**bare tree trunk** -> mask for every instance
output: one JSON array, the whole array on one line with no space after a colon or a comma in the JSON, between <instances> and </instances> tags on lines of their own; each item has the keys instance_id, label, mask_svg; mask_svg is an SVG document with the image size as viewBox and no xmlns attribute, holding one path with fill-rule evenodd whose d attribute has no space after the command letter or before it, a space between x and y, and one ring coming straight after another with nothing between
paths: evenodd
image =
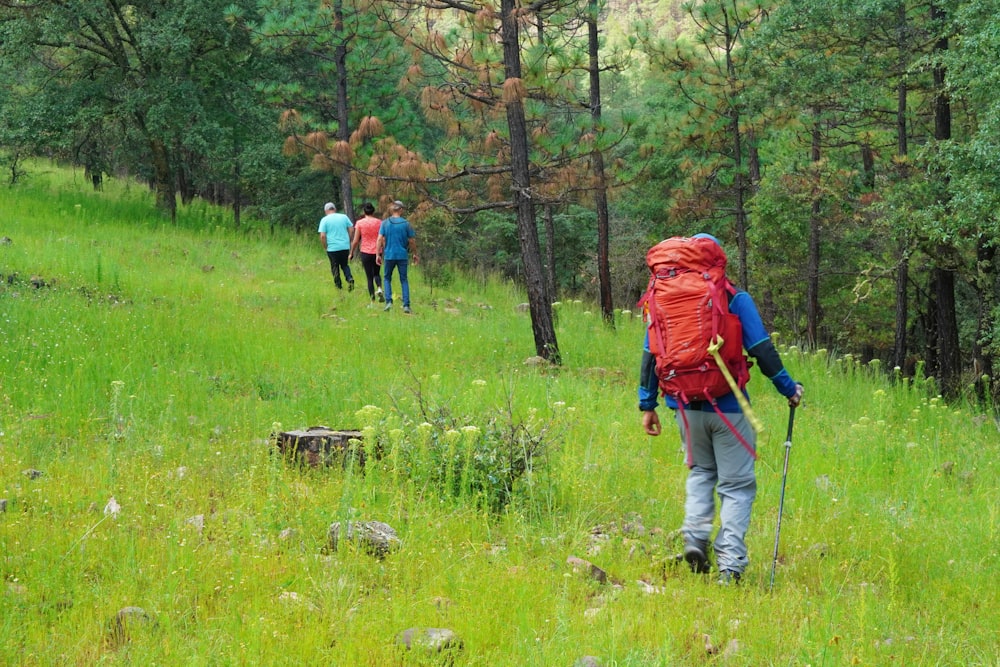
<instances>
[{"instance_id":1,"label":"bare tree trunk","mask_svg":"<svg viewBox=\"0 0 1000 667\"><path fill-rule=\"evenodd\" d=\"M896 270L896 326L892 344L892 365L902 370L906 369L906 357L909 352L908 328L909 320L909 293L910 271L909 246L905 230L899 244L899 259ZM909 147L906 131L906 109L910 90L906 87L906 77L900 75L899 84L896 88L896 155L902 158L906 157ZM906 6L901 2L897 11L901 71L906 71L907 60L904 47L906 43ZM905 167L907 161L900 159L900 180L904 181L910 177L909 170Z\"/></svg>"},{"instance_id":2,"label":"bare tree trunk","mask_svg":"<svg viewBox=\"0 0 1000 667\"><path fill-rule=\"evenodd\" d=\"M597 253L597 268L602 316L606 324L614 327L614 311L609 259L610 248L609 217L607 195L607 180L605 172L604 157L600 148L595 148L591 155L591 162L595 177L594 202L597 215L598 246ZM597 0L589 0L587 12L590 94L590 103L591 115L596 138L601 121L602 107L600 87L599 36L597 21L599 10Z\"/></svg>"},{"instance_id":3,"label":"bare tree trunk","mask_svg":"<svg viewBox=\"0 0 1000 667\"><path fill-rule=\"evenodd\" d=\"M958 331L955 292L955 269L943 264L950 255L949 248L940 245L940 251L937 255L937 264L933 271L933 280L937 310L937 346L939 366L938 372L943 393L947 396L954 396L958 393L961 368L961 354ZM937 65L933 71L935 90L934 108L935 116L935 140L946 141L951 138L951 120L950 101L945 86L945 68ZM941 37L934 46L936 52L948 50L948 37ZM930 4L931 20L939 20L945 17L935 4ZM950 208L948 203L949 195L944 195L946 208ZM946 179L942 186L947 191L948 185Z\"/></svg>"},{"instance_id":4,"label":"bare tree trunk","mask_svg":"<svg viewBox=\"0 0 1000 667\"><path fill-rule=\"evenodd\" d=\"M530 168L526 118L522 99L514 93L505 103L511 146L511 166L513 198L517 214L518 233L532 322L532 326L537 355L555 364L561 363L552 317L551 302L545 287L534 207L531 197L530 182ZM505 79L521 79L521 66L517 0L501 0L501 20Z\"/></svg>"},{"instance_id":5,"label":"bare tree trunk","mask_svg":"<svg viewBox=\"0 0 1000 667\"><path fill-rule=\"evenodd\" d=\"M739 263L738 280L744 290L750 290L748 267L748 246L747 237L748 223L745 205L745 179L742 173L742 139L739 127L739 115L734 112L731 122L731 127L734 153L733 157L734 165L734 173L735 221L737 240Z\"/></svg>"},{"instance_id":6,"label":"bare tree trunk","mask_svg":"<svg viewBox=\"0 0 1000 667\"><path fill-rule=\"evenodd\" d=\"M904 370L906 363L906 359L908 352L908 283L909 277L908 273L909 265L908 252L905 242L900 242L900 258L896 272L895 326L892 365Z\"/></svg>"},{"instance_id":7,"label":"bare tree trunk","mask_svg":"<svg viewBox=\"0 0 1000 667\"><path fill-rule=\"evenodd\" d=\"M994 399L993 379L994 355L993 315L998 303L997 290L996 247L985 234L980 234L977 243L977 267L975 285L979 305L977 323L977 333L973 348L973 353L976 391L979 399L985 406L991 404Z\"/></svg>"},{"instance_id":8,"label":"bare tree trunk","mask_svg":"<svg viewBox=\"0 0 1000 667\"><path fill-rule=\"evenodd\" d=\"M241 144L237 130L234 129L233 174L233 202L234 224L237 229L241 224L241 201L242 197L241 180L241 168L240 164Z\"/></svg>"},{"instance_id":9,"label":"bare tree trunk","mask_svg":"<svg viewBox=\"0 0 1000 667\"><path fill-rule=\"evenodd\" d=\"M176 222L176 193L167 149L164 143L157 139L150 139L151 160L154 172L154 183L157 207L169 214L171 221Z\"/></svg>"},{"instance_id":10,"label":"bare tree trunk","mask_svg":"<svg viewBox=\"0 0 1000 667\"><path fill-rule=\"evenodd\" d=\"M749 184L751 189L755 194L759 186L761 179L761 174L760 159L754 130L751 126L747 131L748 170Z\"/></svg>"},{"instance_id":11,"label":"bare tree trunk","mask_svg":"<svg viewBox=\"0 0 1000 667\"><path fill-rule=\"evenodd\" d=\"M546 204L544 208L544 223L546 239L546 254L547 258L546 275L546 286L550 297L552 301L558 300L558 294L556 278L556 265L554 217L552 204Z\"/></svg>"},{"instance_id":12,"label":"bare tree trunk","mask_svg":"<svg viewBox=\"0 0 1000 667\"><path fill-rule=\"evenodd\" d=\"M820 317L819 294L819 280L820 246L822 230L820 189L818 181L812 199L809 223L809 234L807 264L807 342L814 347L819 343L818 334ZM821 158L820 141L820 129L817 122L812 130L811 159L815 172L814 177L817 181L821 178L818 164Z\"/></svg>"},{"instance_id":13,"label":"bare tree trunk","mask_svg":"<svg viewBox=\"0 0 1000 667\"><path fill-rule=\"evenodd\" d=\"M343 0L337 0L334 4L334 27L338 40L334 53L336 68L336 102L338 127L337 134L338 140L347 142L350 137L349 117L348 76L346 63L347 49L347 38L344 34ZM356 218L353 206L353 196L351 180L351 171L349 166L343 166L340 173L340 191L342 202L341 210L352 220Z\"/></svg>"},{"instance_id":14,"label":"bare tree trunk","mask_svg":"<svg viewBox=\"0 0 1000 667\"><path fill-rule=\"evenodd\" d=\"M908 236L904 228L898 244L899 252L896 275L895 324L892 364L902 370L906 369L906 362L909 352L908 330L908 314L909 257ZM908 102L908 90L906 77L901 75L897 87L897 107L896 120L897 142L897 156L903 158L908 155L908 142L906 118ZM900 71L905 72L908 64L907 49L907 23L905 3L900 2L897 11L897 37L900 54ZM900 180L904 181L910 177L905 160L900 159Z\"/></svg>"}]
</instances>

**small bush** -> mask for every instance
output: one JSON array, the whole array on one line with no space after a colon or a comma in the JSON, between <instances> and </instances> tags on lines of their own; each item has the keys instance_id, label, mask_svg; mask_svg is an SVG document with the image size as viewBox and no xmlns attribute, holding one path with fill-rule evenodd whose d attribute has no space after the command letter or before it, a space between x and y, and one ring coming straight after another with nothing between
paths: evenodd
<instances>
[{"instance_id":1,"label":"small bush","mask_svg":"<svg viewBox=\"0 0 1000 667\"><path fill-rule=\"evenodd\" d=\"M509 405L478 417L453 414L447 405L429 407L417 391L419 419L407 414L397 406L390 416L376 406L367 406L356 414L366 423L366 440L387 443L385 465L394 473L404 476L426 492L438 493L441 497L469 502L492 512L499 512L511 502L517 481L541 471L548 456L557 449L557 416L542 420L533 408L524 419L517 417Z\"/></svg>"}]
</instances>

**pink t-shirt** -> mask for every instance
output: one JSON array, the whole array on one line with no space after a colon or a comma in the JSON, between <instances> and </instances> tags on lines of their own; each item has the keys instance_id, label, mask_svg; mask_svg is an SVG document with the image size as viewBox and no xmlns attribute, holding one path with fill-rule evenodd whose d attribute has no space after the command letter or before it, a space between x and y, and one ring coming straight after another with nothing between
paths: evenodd
<instances>
[{"instance_id":1,"label":"pink t-shirt","mask_svg":"<svg viewBox=\"0 0 1000 667\"><path fill-rule=\"evenodd\" d=\"M380 219L370 216L366 216L356 221L355 226L356 232L361 235L360 252L368 254L376 254L377 248L377 239L381 223Z\"/></svg>"}]
</instances>

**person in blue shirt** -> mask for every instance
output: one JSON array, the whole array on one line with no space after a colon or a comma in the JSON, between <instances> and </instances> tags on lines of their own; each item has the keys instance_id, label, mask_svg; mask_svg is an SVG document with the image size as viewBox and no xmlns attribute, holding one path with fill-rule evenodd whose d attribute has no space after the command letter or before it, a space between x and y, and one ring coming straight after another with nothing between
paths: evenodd
<instances>
[{"instance_id":1,"label":"person in blue shirt","mask_svg":"<svg viewBox=\"0 0 1000 667\"><path fill-rule=\"evenodd\" d=\"M341 269L348 284L348 290L352 292L355 284L349 264L350 249L353 241L354 226L350 219L347 215L337 212L335 203L327 202L324 208L325 215L320 222L318 230L321 242L327 252L335 285L339 290L343 287L340 273Z\"/></svg>"},{"instance_id":2,"label":"person in blue shirt","mask_svg":"<svg viewBox=\"0 0 1000 667\"><path fill-rule=\"evenodd\" d=\"M713 545L721 584L738 583L749 562L745 538L756 493L755 459L756 434L748 418L744 416L736 395L731 392L718 398L714 406L710 401L696 401L679 406L677 400L669 396L664 397L667 406L674 410L682 440L688 448L685 514L682 530L685 545L683 557L693 572L709 573L708 546L714 524L716 493L719 499L720 526ZM748 292L737 290L729 302L730 312L738 317L741 323L743 348L755 359L760 370L793 407L800 405L803 387L793 380L785 368L754 303ZM655 356L650 352L648 328L641 365L638 395L643 427L647 435L658 436L662 429L657 411L658 379ZM708 234L699 234L695 237L708 238L718 244L718 239Z\"/></svg>"},{"instance_id":3,"label":"person in blue shirt","mask_svg":"<svg viewBox=\"0 0 1000 667\"><path fill-rule=\"evenodd\" d=\"M379 231L377 246L377 262L383 266L383 292L386 304L384 310L391 311L393 300L391 282L393 274L398 268L402 295L403 313L411 313L408 277L408 264L410 257L417 263L415 231L412 226L402 215L404 204L398 200L390 205L390 217L382 221Z\"/></svg>"}]
</instances>

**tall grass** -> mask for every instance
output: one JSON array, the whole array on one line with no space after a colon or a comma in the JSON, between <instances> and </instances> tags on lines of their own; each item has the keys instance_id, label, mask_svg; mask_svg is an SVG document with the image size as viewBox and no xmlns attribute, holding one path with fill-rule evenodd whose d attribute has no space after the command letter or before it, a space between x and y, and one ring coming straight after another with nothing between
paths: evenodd
<instances>
[{"instance_id":1,"label":"tall grass","mask_svg":"<svg viewBox=\"0 0 1000 667\"><path fill-rule=\"evenodd\" d=\"M568 301L557 306L557 331L565 363L560 369L525 365L533 349L529 319L516 308L525 297L508 283L459 280L431 291L413 270L413 317L369 307L363 290L337 292L315 235L233 228L226 215L208 207L183 209L178 226L159 218L142 188L111 182L97 195L71 173L53 169L0 196L0 271L0 496L0 664L439 664L437 655L397 648L395 635L408 627L448 627L464 640L454 662L463 665L568 665L589 654L605 665L685 665L998 664L997 425L992 419L936 398L932 383L893 382L849 357L781 346L787 367L806 387L806 406L797 412L775 588L768 591L788 409L758 374L749 387L766 429L760 436L759 493L749 540L752 563L742 588L721 588L674 565L675 529L682 521L685 468L674 428L655 439L641 434L635 392L642 323L624 314L610 331L588 304ZM547 425L548 456L518 481L511 503L499 514L402 466L401 442L419 446L422 406L443 410L458 424L481 427L499 413L515 423ZM272 431L318 425L362 429L387 445L384 459L357 468L300 469L273 455ZM327 550L327 529L338 520L380 520L397 528L404 546L382 561L350 549ZM131 618L125 640L113 631L115 614L126 606L140 606L149 616ZM609 574L604 585L566 563L571 555L589 560Z\"/></svg>"}]
</instances>

